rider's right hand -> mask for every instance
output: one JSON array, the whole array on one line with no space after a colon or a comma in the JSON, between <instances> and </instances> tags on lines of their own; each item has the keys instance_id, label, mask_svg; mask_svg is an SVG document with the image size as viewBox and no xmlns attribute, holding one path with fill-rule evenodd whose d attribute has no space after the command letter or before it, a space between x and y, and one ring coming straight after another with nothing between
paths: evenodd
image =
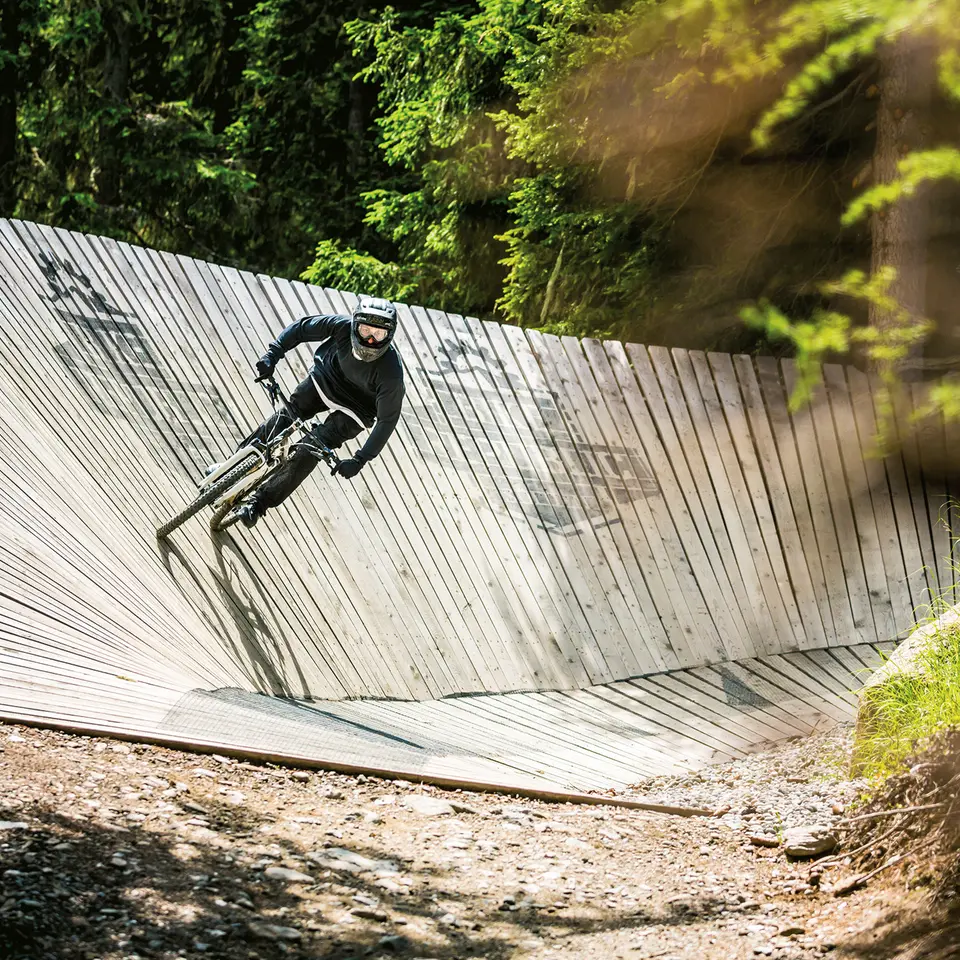
<instances>
[{"instance_id":1,"label":"rider's right hand","mask_svg":"<svg viewBox=\"0 0 960 960\"><path fill-rule=\"evenodd\" d=\"M259 378L267 378L272 374L275 368L276 361L272 354L267 353L257 361L255 368Z\"/></svg>"}]
</instances>

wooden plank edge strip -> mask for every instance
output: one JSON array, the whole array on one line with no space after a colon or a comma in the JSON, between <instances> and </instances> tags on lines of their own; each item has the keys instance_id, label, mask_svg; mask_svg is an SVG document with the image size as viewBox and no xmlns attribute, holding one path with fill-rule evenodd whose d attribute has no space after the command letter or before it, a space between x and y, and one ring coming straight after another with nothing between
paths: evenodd
<instances>
[{"instance_id":1,"label":"wooden plank edge strip","mask_svg":"<svg viewBox=\"0 0 960 960\"><path fill-rule=\"evenodd\" d=\"M40 720L34 717L0 711L0 723L15 723L33 728L52 730L77 735L101 737L205 754L215 753L237 759L270 763L301 769L323 770L351 775L360 775L422 783L444 788L513 795L545 802L608 806L686 817L715 817L717 812L703 808L666 805L628 799L464 778L412 773L407 770L348 763L284 752L273 752L227 745L200 739L167 737L162 734Z\"/></svg>"}]
</instances>

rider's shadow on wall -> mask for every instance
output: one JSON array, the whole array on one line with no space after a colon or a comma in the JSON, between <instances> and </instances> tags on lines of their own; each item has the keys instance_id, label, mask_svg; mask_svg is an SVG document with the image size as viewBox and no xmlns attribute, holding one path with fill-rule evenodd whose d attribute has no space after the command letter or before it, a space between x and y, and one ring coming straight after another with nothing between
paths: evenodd
<instances>
[{"instance_id":1,"label":"rider's shadow on wall","mask_svg":"<svg viewBox=\"0 0 960 960\"><path fill-rule=\"evenodd\" d=\"M246 584L259 585L258 576L228 535L221 534L212 538L217 567L208 565L209 580L201 577L181 550L167 539L158 543L162 564L179 590L186 593L179 577L184 573L192 585L195 594L186 596L231 659L231 663L245 676L250 690L293 699L297 694L286 677L284 661L294 662L288 648L286 657L282 655L284 644L276 637L262 611L271 607L271 597L260 588L258 598L243 589L243 581L232 574L224 556L225 551L230 554L231 562L244 572ZM303 675L298 669L301 693L307 689ZM216 585L219 596L210 595L210 582ZM199 598L203 604L194 603Z\"/></svg>"}]
</instances>

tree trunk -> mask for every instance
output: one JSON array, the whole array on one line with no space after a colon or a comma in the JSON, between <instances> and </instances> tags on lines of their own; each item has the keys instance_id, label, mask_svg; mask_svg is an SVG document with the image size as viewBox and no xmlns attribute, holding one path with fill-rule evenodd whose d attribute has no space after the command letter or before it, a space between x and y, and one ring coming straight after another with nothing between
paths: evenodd
<instances>
[{"instance_id":1,"label":"tree trunk","mask_svg":"<svg viewBox=\"0 0 960 960\"><path fill-rule=\"evenodd\" d=\"M17 202L17 188L16 165L18 132L17 117L18 67L17 58L20 42L20 14L18 0L2 0L0 11L0 52L7 55L0 67L0 216L12 216Z\"/></svg>"},{"instance_id":2,"label":"tree trunk","mask_svg":"<svg viewBox=\"0 0 960 960\"><path fill-rule=\"evenodd\" d=\"M225 6L225 19L223 33L220 39L217 52L218 59L216 71L209 99L214 112L213 131L215 135L221 134L235 119L237 92L241 86L243 74L247 61L246 50L240 42L241 34L245 19L256 5L256 0L233 0Z\"/></svg>"},{"instance_id":3,"label":"tree trunk","mask_svg":"<svg viewBox=\"0 0 960 960\"><path fill-rule=\"evenodd\" d=\"M126 103L129 76L131 24L121 4L110 9L105 19L105 49L103 69L104 89L103 113L100 123L100 143L99 172L97 178L97 200L101 205L112 206L118 205L120 198L122 159L122 147L121 136L124 123L123 109Z\"/></svg>"},{"instance_id":4,"label":"tree trunk","mask_svg":"<svg viewBox=\"0 0 960 960\"><path fill-rule=\"evenodd\" d=\"M873 181L877 184L890 182L897 177L897 164L906 153L924 148L924 127L927 122L934 79L932 52L926 44L911 38L901 38L894 46L881 54L880 100L877 118L877 135L873 161ZM912 317L919 319L925 317L929 207L926 192L921 189L915 195L872 215L872 272L888 267L893 268L898 275L888 291ZM882 329L895 324L892 313L870 304L869 324ZM903 374L918 370L922 360L922 346L918 345L903 366Z\"/></svg>"}]
</instances>

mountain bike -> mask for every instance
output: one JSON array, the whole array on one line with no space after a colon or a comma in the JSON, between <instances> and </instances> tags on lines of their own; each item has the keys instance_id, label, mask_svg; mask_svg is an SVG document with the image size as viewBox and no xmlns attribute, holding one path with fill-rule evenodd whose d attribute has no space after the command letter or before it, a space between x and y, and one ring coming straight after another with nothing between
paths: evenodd
<instances>
[{"instance_id":1,"label":"mountain bike","mask_svg":"<svg viewBox=\"0 0 960 960\"><path fill-rule=\"evenodd\" d=\"M334 452L323 444L311 433L315 425L312 419L304 420L294 413L276 380L271 376L257 379L267 392L275 413L278 407L291 418L291 423L264 441L254 440L238 449L230 458L218 465L200 483L198 496L183 510L156 530L157 539L163 539L205 507L212 506L213 511L209 524L211 532L223 531L239 521L239 508L247 497L253 493L294 454L311 455L333 467L340 461Z\"/></svg>"}]
</instances>

